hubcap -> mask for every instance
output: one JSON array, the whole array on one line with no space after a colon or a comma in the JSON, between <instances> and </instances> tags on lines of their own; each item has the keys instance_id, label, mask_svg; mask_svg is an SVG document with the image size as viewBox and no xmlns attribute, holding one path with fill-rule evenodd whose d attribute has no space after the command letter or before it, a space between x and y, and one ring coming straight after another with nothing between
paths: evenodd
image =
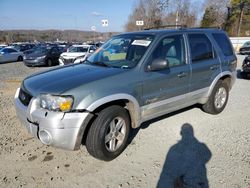
<instances>
[{"instance_id":1,"label":"hubcap","mask_svg":"<svg viewBox=\"0 0 250 188\"><path fill-rule=\"evenodd\" d=\"M215 99L214 103L216 108L218 109L222 108L226 101L227 97L227 93L225 88L224 87L220 87L217 91L215 95Z\"/></svg>"},{"instance_id":2,"label":"hubcap","mask_svg":"<svg viewBox=\"0 0 250 188\"><path fill-rule=\"evenodd\" d=\"M126 130L126 124L124 119L120 117L115 117L110 123L105 135L105 145L107 150L113 152L117 151L123 143L125 138Z\"/></svg>"}]
</instances>

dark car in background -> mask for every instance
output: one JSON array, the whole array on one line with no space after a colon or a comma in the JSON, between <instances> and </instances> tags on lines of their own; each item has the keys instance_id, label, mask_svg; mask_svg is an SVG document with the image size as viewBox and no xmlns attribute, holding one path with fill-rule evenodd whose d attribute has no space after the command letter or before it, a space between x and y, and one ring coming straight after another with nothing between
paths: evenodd
<instances>
[{"instance_id":1,"label":"dark car in background","mask_svg":"<svg viewBox=\"0 0 250 188\"><path fill-rule=\"evenodd\" d=\"M243 62L242 66L242 70L241 74L243 78L248 78L250 75L250 55L246 57Z\"/></svg>"},{"instance_id":2,"label":"dark car in background","mask_svg":"<svg viewBox=\"0 0 250 188\"><path fill-rule=\"evenodd\" d=\"M27 43L28 44L14 44L13 47L14 48L18 51L23 52L31 49L35 47L35 44L31 44Z\"/></svg>"},{"instance_id":3,"label":"dark car in background","mask_svg":"<svg viewBox=\"0 0 250 188\"><path fill-rule=\"evenodd\" d=\"M63 49L59 47L55 46L39 46L25 53L24 60L25 65L28 66L36 66L45 65L50 66L55 65L59 63L58 58L59 60L60 55L63 51Z\"/></svg>"},{"instance_id":4,"label":"dark car in background","mask_svg":"<svg viewBox=\"0 0 250 188\"><path fill-rule=\"evenodd\" d=\"M250 41L249 41L245 43L244 44L240 49L239 51L241 55L242 54L243 55L250 54Z\"/></svg>"}]
</instances>

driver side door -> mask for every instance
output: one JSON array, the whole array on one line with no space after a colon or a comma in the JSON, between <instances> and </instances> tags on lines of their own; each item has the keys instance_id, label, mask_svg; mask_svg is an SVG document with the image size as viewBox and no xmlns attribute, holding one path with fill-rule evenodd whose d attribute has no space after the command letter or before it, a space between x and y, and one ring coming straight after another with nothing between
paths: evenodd
<instances>
[{"instance_id":1,"label":"driver side door","mask_svg":"<svg viewBox=\"0 0 250 188\"><path fill-rule=\"evenodd\" d=\"M187 103L187 94L189 91L189 82L191 71L189 63L188 65L186 50L185 39L182 34L178 34L164 37L158 44L154 50L147 64L148 66L154 59L163 59L167 60L169 65L167 69L155 71L148 71L146 70L143 74L143 80L142 115L142 119L145 121L162 115L175 110Z\"/></svg>"}]
</instances>

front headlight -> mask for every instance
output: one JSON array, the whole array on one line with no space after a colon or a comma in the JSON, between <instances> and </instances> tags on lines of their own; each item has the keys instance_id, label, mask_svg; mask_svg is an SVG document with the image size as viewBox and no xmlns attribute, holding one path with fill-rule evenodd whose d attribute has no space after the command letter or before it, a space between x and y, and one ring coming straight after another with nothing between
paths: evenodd
<instances>
[{"instance_id":1,"label":"front headlight","mask_svg":"<svg viewBox=\"0 0 250 188\"><path fill-rule=\"evenodd\" d=\"M38 61L39 59L43 59L47 56L45 54L44 56L38 57L37 56Z\"/></svg>"},{"instance_id":2,"label":"front headlight","mask_svg":"<svg viewBox=\"0 0 250 188\"><path fill-rule=\"evenodd\" d=\"M48 94L41 94L38 98L39 104L41 108L46 109L52 111L57 111L66 112L70 111L73 105L73 97L69 96L56 96Z\"/></svg>"}]
</instances>

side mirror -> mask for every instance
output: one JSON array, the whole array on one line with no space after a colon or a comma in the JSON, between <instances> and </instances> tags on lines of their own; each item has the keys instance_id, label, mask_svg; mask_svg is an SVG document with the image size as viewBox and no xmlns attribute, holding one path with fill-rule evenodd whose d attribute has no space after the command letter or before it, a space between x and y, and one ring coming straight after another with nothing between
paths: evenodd
<instances>
[{"instance_id":1,"label":"side mirror","mask_svg":"<svg viewBox=\"0 0 250 188\"><path fill-rule=\"evenodd\" d=\"M3 53L5 52L0 52L1 55L5 54Z\"/></svg>"},{"instance_id":2,"label":"side mirror","mask_svg":"<svg viewBox=\"0 0 250 188\"><path fill-rule=\"evenodd\" d=\"M169 64L167 60L165 59L155 59L155 61L154 59L150 65L148 65L148 70L151 71L158 71L163 70L169 68Z\"/></svg>"},{"instance_id":3,"label":"side mirror","mask_svg":"<svg viewBox=\"0 0 250 188\"><path fill-rule=\"evenodd\" d=\"M95 51L93 50L88 51L91 53L92 53Z\"/></svg>"}]
</instances>

